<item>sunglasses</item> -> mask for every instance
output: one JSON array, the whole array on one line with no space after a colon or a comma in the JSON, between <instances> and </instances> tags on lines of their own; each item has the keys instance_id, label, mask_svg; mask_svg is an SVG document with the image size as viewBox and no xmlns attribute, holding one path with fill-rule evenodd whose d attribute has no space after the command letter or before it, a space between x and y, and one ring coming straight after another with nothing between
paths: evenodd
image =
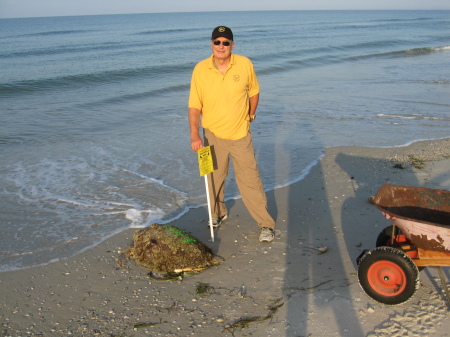
<instances>
[{"instance_id":1,"label":"sunglasses","mask_svg":"<svg viewBox=\"0 0 450 337\"><path fill-rule=\"evenodd\" d=\"M221 43L225 46L230 46L231 42L229 41L225 41L215 40L214 39L213 44L217 46L221 44Z\"/></svg>"}]
</instances>

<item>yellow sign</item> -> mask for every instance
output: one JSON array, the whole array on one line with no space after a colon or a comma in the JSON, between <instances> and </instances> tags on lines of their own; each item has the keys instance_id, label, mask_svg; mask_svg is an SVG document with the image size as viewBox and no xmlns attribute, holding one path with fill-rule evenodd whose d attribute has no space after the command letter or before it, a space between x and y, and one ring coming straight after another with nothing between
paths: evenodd
<instances>
[{"instance_id":1,"label":"yellow sign","mask_svg":"<svg viewBox=\"0 0 450 337\"><path fill-rule=\"evenodd\" d=\"M198 159L199 165L200 176L203 176L214 171L214 167L213 162L210 146L207 146L197 151L198 155Z\"/></svg>"}]
</instances>

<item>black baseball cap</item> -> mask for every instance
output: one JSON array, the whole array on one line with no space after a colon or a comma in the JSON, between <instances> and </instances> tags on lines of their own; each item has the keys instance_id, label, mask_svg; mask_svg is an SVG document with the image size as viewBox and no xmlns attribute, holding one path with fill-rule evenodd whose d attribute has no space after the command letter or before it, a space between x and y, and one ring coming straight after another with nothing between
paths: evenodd
<instances>
[{"instance_id":1,"label":"black baseball cap","mask_svg":"<svg viewBox=\"0 0 450 337\"><path fill-rule=\"evenodd\" d=\"M233 34L230 28L229 28L225 26L218 26L213 30L211 40L214 40L218 38L219 37L223 37L231 41L233 41Z\"/></svg>"}]
</instances>

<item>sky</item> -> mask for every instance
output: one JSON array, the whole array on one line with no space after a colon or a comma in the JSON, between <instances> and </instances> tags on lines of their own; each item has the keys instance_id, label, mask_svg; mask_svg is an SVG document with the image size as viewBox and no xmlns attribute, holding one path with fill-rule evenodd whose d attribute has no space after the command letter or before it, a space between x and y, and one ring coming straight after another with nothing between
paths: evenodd
<instances>
[{"instance_id":1,"label":"sky","mask_svg":"<svg viewBox=\"0 0 450 337\"><path fill-rule=\"evenodd\" d=\"M96 15L113 14L149 13L168 12L228 11L280 10L374 10L387 9L396 10L401 9L410 10L443 9L450 10L450 0L313 0L230 0L224 1L202 0L0 0L0 18L56 16Z\"/></svg>"}]
</instances>

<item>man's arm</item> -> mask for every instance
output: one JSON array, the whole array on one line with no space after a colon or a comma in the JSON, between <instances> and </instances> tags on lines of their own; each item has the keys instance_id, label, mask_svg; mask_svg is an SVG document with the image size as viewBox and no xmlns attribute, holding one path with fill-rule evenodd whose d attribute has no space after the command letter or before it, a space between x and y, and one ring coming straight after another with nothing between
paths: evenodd
<instances>
[{"instance_id":1,"label":"man's arm","mask_svg":"<svg viewBox=\"0 0 450 337\"><path fill-rule=\"evenodd\" d=\"M188 111L188 115L190 130L190 135L191 149L196 152L200 149L203 148L203 142L201 137L200 136L199 128L200 118L201 111L197 109L193 108L189 108Z\"/></svg>"},{"instance_id":2,"label":"man's arm","mask_svg":"<svg viewBox=\"0 0 450 337\"><path fill-rule=\"evenodd\" d=\"M250 122L252 122L254 120L259 100L259 93L249 98L249 110Z\"/></svg>"}]
</instances>

